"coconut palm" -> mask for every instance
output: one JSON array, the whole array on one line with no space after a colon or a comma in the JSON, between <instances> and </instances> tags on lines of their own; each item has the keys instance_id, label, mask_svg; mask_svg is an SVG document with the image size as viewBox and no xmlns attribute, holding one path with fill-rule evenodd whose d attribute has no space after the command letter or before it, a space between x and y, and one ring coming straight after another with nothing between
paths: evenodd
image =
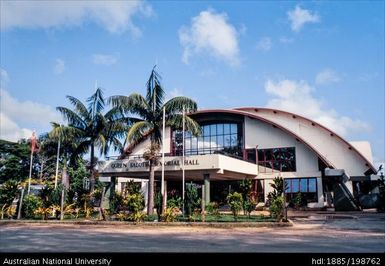
<instances>
[{"instance_id":1,"label":"coconut palm","mask_svg":"<svg viewBox=\"0 0 385 266\"><path fill-rule=\"evenodd\" d=\"M90 183L90 188L92 192L95 184L95 173L94 169L96 164L95 153L95 148L99 148L101 155L107 155L107 154L112 146L115 151L122 150L123 146L120 141L126 134L128 126L131 122L130 118L124 117L120 109L118 108L113 108L105 113L103 112L106 106L105 97L104 99L102 89L97 88L94 94L87 99L87 107L79 100L72 96L67 96L67 98L74 107L74 110L64 107L57 107L58 110L68 122L68 126L78 143L76 150L75 155L84 154L90 150L90 162L89 169L91 174Z\"/></svg>"},{"instance_id":2,"label":"coconut palm","mask_svg":"<svg viewBox=\"0 0 385 266\"><path fill-rule=\"evenodd\" d=\"M165 102L165 93L160 83L161 77L156 71L154 67L146 84L146 97L136 93L126 96L112 96L109 100L114 108L121 108L126 114L135 115L140 119L129 127L126 140L128 145L124 151L123 157L129 155L132 151L134 147L146 139L150 138L150 146L145 155L145 159L149 161L149 177L148 200L148 215L153 214L154 202L154 179L155 171L153 167L157 159L160 147L162 143L163 107L165 108L165 125L175 129L182 129L182 111L184 107L186 112L192 112L197 110L197 106L196 102L189 98L185 97L175 97ZM200 134L200 127L194 120L186 115L185 120L186 129L190 131L195 135Z\"/></svg>"}]
</instances>

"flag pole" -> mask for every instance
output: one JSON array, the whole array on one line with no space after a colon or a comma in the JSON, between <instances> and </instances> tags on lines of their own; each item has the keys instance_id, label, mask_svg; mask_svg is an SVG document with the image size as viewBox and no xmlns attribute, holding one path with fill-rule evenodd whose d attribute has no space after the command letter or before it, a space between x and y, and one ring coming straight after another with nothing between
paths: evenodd
<instances>
[{"instance_id":1,"label":"flag pole","mask_svg":"<svg viewBox=\"0 0 385 266\"><path fill-rule=\"evenodd\" d=\"M31 179L32 173L32 167L33 159L33 155L36 145L36 140L35 131L33 131L31 139L31 147L30 164L29 176L28 183L28 189L27 193L29 196L30 192Z\"/></svg>"},{"instance_id":2,"label":"flag pole","mask_svg":"<svg viewBox=\"0 0 385 266\"><path fill-rule=\"evenodd\" d=\"M164 179L164 170L165 156L164 158L165 152L165 107L163 107L163 116L162 135L162 167L161 186L162 204L162 214L165 209L166 205L165 202Z\"/></svg>"},{"instance_id":3,"label":"flag pole","mask_svg":"<svg viewBox=\"0 0 385 266\"><path fill-rule=\"evenodd\" d=\"M182 212L184 217L185 211L185 172L185 108L183 105L182 118L182 141L183 145L182 148L182 194L183 210Z\"/></svg>"},{"instance_id":4,"label":"flag pole","mask_svg":"<svg viewBox=\"0 0 385 266\"><path fill-rule=\"evenodd\" d=\"M29 196L30 192L31 178L32 172L33 155L33 147L31 148L30 163L29 177L28 182L28 191L27 193Z\"/></svg>"},{"instance_id":5,"label":"flag pole","mask_svg":"<svg viewBox=\"0 0 385 266\"><path fill-rule=\"evenodd\" d=\"M59 161L60 145L61 140L60 136L61 134L61 126L60 124L59 135L58 145L57 154L56 166L55 179L55 187L54 185L55 191L57 187L58 173Z\"/></svg>"}]
</instances>

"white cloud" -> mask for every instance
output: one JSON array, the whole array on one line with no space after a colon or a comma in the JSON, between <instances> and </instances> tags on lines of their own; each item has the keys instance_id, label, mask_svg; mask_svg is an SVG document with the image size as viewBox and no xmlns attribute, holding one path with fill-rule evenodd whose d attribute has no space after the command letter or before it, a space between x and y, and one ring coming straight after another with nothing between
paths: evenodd
<instances>
[{"instance_id":1,"label":"white cloud","mask_svg":"<svg viewBox=\"0 0 385 266\"><path fill-rule=\"evenodd\" d=\"M299 32L306 23L318 23L320 22L320 18L318 14L314 13L313 14L310 10L304 9L303 9L298 5L297 5L294 10L291 10L287 12L287 14L288 18L291 23L291 29L296 32Z\"/></svg>"},{"instance_id":2,"label":"white cloud","mask_svg":"<svg viewBox=\"0 0 385 266\"><path fill-rule=\"evenodd\" d=\"M7 71L1 68L0 69L0 80L1 84L4 84L8 82L9 80L9 76L7 72Z\"/></svg>"},{"instance_id":3,"label":"white cloud","mask_svg":"<svg viewBox=\"0 0 385 266\"><path fill-rule=\"evenodd\" d=\"M179 96L183 96L183 92L180 90L176 88L173 89L173 90L169 92L170 99L171 98L177 97Z\"/></svg>"},{"instance_id":4,"label":"white cloud","mask_svg":"<svg viewBox=\"0 0 385 266\"><path fill-rule=\"evenodd\" d=\"M33 131L25 125L32 125L49 127L49 122L54 121L62 121L58 113L57 113L49 106L30 101L20 101L10 95L8 91L0 89L1 98L0 101L1 105L0 114L0 138L12 141L16 141L21 138L29 138Z\"/></svg>"},{"instance_id":5,"label":"white cloud","mask_svg":"<svg viewBox=\"0 0 385 266\"><path fill-rule=\"evenodd\" d=\"M316 75L315 81L317 85L324 85L332 83L336 83L340 81L341 79L340 77L334 70L330 69L325 69L321 71Z\"/></svg>"},{"instance_id":6,"label":"white cloud","mask_svg":"<svg viewBox=\"0 0 385 266\"><path fill-rule=\"evenodd\" d=\"M367 131L370 129L369 125L362 121L338 114L334 109L330 109L324 106L324 104L312 94L315 89L309 85L306 81L298 81L285 79L276 82L268 79L265 84L265 91L275 97L269 100L267 104L268 107L280 109L298 114L310 118L343 136L347 136L351 132Z\"/></svg>"},{"instance_id":7,"label":"white cloud","mask_svg":"<svg viewBox=\"0 0 385 266\"><path fill-rule=\"evenodd\" d=\"M270 38L268 37L264 37L260 39L257 44L256 47L257 50L268 51L270 50L272 46L272 42Z\"/></svg>"},{"instance_id":8,"label":"white cloud","mask_svg":"<svg viewBox=\"0 0 385 266\"><path fill-rule=\"evenodd\" d=\"M135 35L140 34L140 30L133 24L132 19L134 15L138 14L150 17L153 13L151 6L143 1L137 1L135 0L129 1L37 1L2 1L1 8L1 29L24 28L36 29L37 28L46 28L68 26L79 26L86 22L92 21L100 25L112 33L120 33L129 30Z\"/></svg>"},{"instance_id":9,"label":"white cloud","mask_svg":"<svg viewBox=\"0 0 385 266\"><path fill-rule=\"evenodd\" d=\"M57 58L55 61L55 64L53 68L53 72L57 75L58 75L62 74L65 70L66 68L64 60L60 59L61 58Z\"/></svg>"},{"instance_id":10,"label":"white cloud","mask_svg":"<svg viewBox=\"0 0 385 266\"><path fill-rule=\"evenodd\" d=\"M294 42L294 38L291 38L283 36L284 37L282 37L278 40L282 43L289 44L287 43L292 43Z\"/></svg>"},{"instance_id":11,"label":"white cloud","mask_svg":"<svg viewBox=\"0 0 385 266\"><path fill-rule=\"evenodd\" d=\"M212 10L201 11L198 16L192 18L192 22L190 27L182 26L179 31L179 40L184 50L182 60L184 63L188 64L190 57L194 54L202 54L206 53L213 57L223 60L233 66L240 65L239 55L238 36L239 34L234 26L228 22L228 17L226 13L219 14Z\"/></svg>"},{"instance_id":12,"label":"white cloud","mask_svg":"<svg viewBox=\"0 0 385 266\"><path fill-rule=\"evenodd\" d=\"M370 73L363 73L358 76L358 80L363 82L367 82L375 79L379 76L379 73L377 72L374 72Z\"/></svg>"},{"instance_id":13,"label":"white cloud","mask_svg":"<svg viewBox=\"0 0 385 266\"><path fill-rule=\"evenodd\" d=\"M119 60L114 55L104 54L95 54L93 55L92 56L92 60L94 64L100 65L104 65L109 66L114 64Z\"/></svg>"}]
</instances>

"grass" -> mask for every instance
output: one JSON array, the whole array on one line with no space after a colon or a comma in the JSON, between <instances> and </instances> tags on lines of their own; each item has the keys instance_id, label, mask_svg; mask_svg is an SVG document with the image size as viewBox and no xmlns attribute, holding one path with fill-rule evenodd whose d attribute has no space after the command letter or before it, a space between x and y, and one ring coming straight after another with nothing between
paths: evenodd
<instances>
[{"instance_id":1,"label":"grass","mask_svg":"<svg viewBox=\"0 0 385 266\"><path fill-rule=\"evenodd\" d=\"M219 215L205 215L204 220L204 222L273 222L276 220L268 216L256 215L249 216L241 215L237 216L237 220L235 220L234 216L229 214L221 214ZM202 222L203 220L201 215L193 215L190 220L186 217L180 216L177 217L177 221L184 222L190 221L197 222Z\"/></svg>"}]
</instances>

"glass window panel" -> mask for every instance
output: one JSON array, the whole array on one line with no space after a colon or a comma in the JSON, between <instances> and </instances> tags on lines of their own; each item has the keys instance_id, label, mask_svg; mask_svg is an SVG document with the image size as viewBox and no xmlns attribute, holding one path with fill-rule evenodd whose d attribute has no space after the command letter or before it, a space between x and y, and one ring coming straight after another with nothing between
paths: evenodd
<instances>
[{"instance_id":1,"label":"glass window panel","mask_svg":"<svg viewBox=\"0 0 385 266\"><path fill-rule=\"evenodd\" d=\"M203 136L210 136L210 126L208 125L204 126L203 125L202 133L203 131Z\"/></svg>"},{"instance_id":2,"label":"glass window panel","mask_svg":"<svg viewBox=\"0 0 385 266\"><path fill-rule=\"evenodd\" d=\"M210 148L210 137L208 136L206 137L204 137L204 146L203 144L204 148Z\"/></svg>"},{"instance_id":3,"label":"glass window panel","mask_svg":"<svg viewBox=\"0 0 385 266\"><path fill-rule=\"evenodd\" d=\"M299 192L299 179L292 179L292 192L295 193Z\"/></svg>"},{"instance_id":4,"label":"glass window panel","mask_svg":"<svg viewBox=\"0 0 385 266\"><path fill-rule=\"evenodd\" d=\"M222 135L223 133L223 124L217 124L217 133L218 135Z\"/></svg>"},{"instance_id":5,"label":"glass window panel","mask_svg":"<svg viewBox=\"0 0 385 266\"><path fill-rule=\"evenodd\" d=\"M217 136L215 135L211 135L211 147L213 148L217 148L218 147L217 140Z\"/></svg>"},{"instance_id":6,"label":"glass window panel","mask_svg":"<svg viewBox=\"0 0 385 266\"><path fill-rule=\"evenodd\" d=\"M272 154L272 150L270 149L266 150L265 151L265 161L269 161L273 160Z\"/></svg>"},{"instance_id":7,"label":"glass window panel","mask_svg":"<svg viewBox=\"0 0 385 266\"><path fill-rule=\"evenodd\" d=\"M203 137L198 137L198 148L200 151L203 147Z\"/></svg>"},{"instance_id":8,"label":"glass window panel","mask_svg":"<svg viewBox=\"0 0 385 266\"><path fill-rule=\"evenodd\" d=\"M221 147L221 149L224 145L224 136L223 135L219 135L218 137L217 135L217 139L218 147Z\"/></svg>"},{"instance_id":9,"label":"glass window panel","mask_svg":"<svg viewBox=\"0 0 385 266\"><path fill-rule=\"evenodd\" d=\"M231 136L229 135L225 135L224 138L224 146L226 147L230 147L231 143Z\"/></svg>"},{"instance_id":10,"label":"glass window panel","mask_svg":"<svg viewBox=\"0 0 385 266\"><path fill-rule=\"evenodd\" d=\"M210 133L211 137L212 135L216 135L217 133L217 125L216 124L212 124L211 126L210 124Z\"/></svg>"},{"instance_id":11,"label":"glass window panel","mask_svg":"<svg viewBox=\"0 0 385 266\"><path fill-rule=\"evenodd\" d=\"M185 141L185 150L190 149L191 149L191 138L186 138Z\"/></svg>"},{"instance_id":12,"label":"glass window panel","mask_svg":"<svg viewBox=\"0 0 385 266\"><path fill-rule=\"evenodd\" d=\"M273 164L273 168L276 170L281 171L280 164L279 162L274 161Z\"/></svg>"},{"instance_id":13,"label":"glass window panel","mask_svg":"<svg viewBox=\"0 0 385 266\"><path fill-rule=\"evenodd\" d=\"M308 192L308 188L307 183L308 179L304 178L302 179L300 179L300 192Z\"/></svg>"},{"instance_id":14,"label":"glass window panel","mask_svg":"<svg viewBox=\"0 0 385 266\"><path fill-rule=\"evenodd\" d=\"M187 131L185 131L185 138L190 138L192 136L191 132Z\"/></svg>"},{"instance_id":15,"label":"glass window panel","mask_svg":"<svg viewBox=\"0 0 385 266\"><path fill-rule=\"evenodd\" d=\"M309 190L307 191L311 192L315 192L317 191L317 187L316 180L315 178L311 178L307 181L309 181L308 184L309 182L308 186L309 184Z\"/></svg>"},{"instance_id":16,"label":"glass window panel","mask_svg":"<svg viewBox=\"0 0 385 266\"><path fill-rule=\"evenodd\" d=\"M231 129L231 134L237 134L238 133L237 128L237 124L231 124L230 127L231 127L230 131Z\"/></svg>"},{"instance_id":17,"label":"glass window panel","mask_svg":"<svg viewBox=\"0 0 385 266\"><path fill-rule=\"evenodd\" d=\"M289 180L285 180L286 186L286 191L285 189L286 193L290 193L291 191L291 183L290 178Z\"/></svg>"},{"instance_id":18,"label":"glass window panel","mask_svg":"<svg viewBox=\"0 0 385 266\"><path fill-rule=\"evenodd\" d=\"M264 150L258 150L258 160L262 162L262 161L266 161L265 160Z\"/></svg>"},{"instance_id":19,"label":"glass window panel","mask_svg":"<svg viewBox=\"0 0 385 266\"><path fill-rule=\"evenodd\" d=\"M237 134L233 134L231 137L231 146L236 147L238 144L238 138Z\"/></svg>"},{"instance_id":20,"label":"glass window panel","mask_svg":"<svg viewBox=\"0 0 385 266\"><path fill-rule=\"evenodd\" d=\"M224 124L224 134L230 134L230 124Z\"/></svg>"},{"instance_id":21,"label":"glass window panel","mask_svg":"<svg viewBox=\"0 0 385 266\"><path fill-rule=\"evenodd\" d=\"M191 149L196 150L197 148L197 137L192 137L191 140Z\"/></svg>"}]
</instances>

